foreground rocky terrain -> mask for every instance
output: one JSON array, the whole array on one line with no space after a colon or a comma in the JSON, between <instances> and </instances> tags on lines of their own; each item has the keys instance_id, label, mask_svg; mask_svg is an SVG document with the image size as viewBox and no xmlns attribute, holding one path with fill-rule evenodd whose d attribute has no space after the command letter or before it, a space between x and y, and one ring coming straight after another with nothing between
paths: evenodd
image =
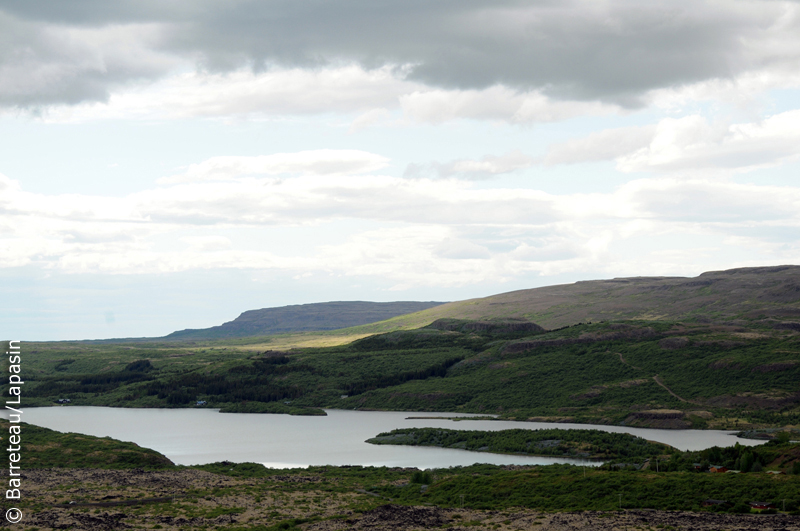
<instances>
[{"instance_id":1,"label":"foreground rocky terrain","mask_svg":"<svg viewBox=\"0 0 800 531\"><path fill-rule=\"evenodd\" d=\"M332 521L309 525L306 529L325 530L360 529L383 530L409 530L439 528L455 531L474 529L488 530L497 529L552 531L573 530L620 530L637 529L641 530L660 529L715 530L719 529L764 531L800 529L800 518L795 516L761 515L735 515L708 513L649 511L542 513L533 511L505 512L492 511L448 510L430 507L413 507L393 505L384 505L363 514L360 518L341 521Z\"/></svg>"},{"instance_id":2,"label":"foreground rocky terrain","mask_svg":"<svg viewBox=\"0 0 800 531\"><path fill-rule=\"evenodd\" d=\"M635 510L603 512L540 512L522 509L497 511L398 505L362 490L349 491L335 479L310 476L278 475L267 478L235 478L194 469L160 471L79 469L42 469L25 472L22 509L24 516L18 528L44 531L70 529L93 531L128 529L196 530L205 529L257 530L300 529L312 531L445 529L452 530L629 530L681 529L692 530L800 530L800 517L784 515L738 515L734 514Z\"/></svg>"}]
</instances>

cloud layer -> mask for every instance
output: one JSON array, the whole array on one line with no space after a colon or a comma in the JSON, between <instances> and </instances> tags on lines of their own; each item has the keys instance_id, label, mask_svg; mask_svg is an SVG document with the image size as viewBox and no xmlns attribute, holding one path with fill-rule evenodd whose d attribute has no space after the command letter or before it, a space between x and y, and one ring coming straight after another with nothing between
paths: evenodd
<instances>
[{"instance_id":1,"label":"cloud layer","mask_svg":"<svg viewBox=\"0 0 800 531\"><path fill-rule=\"evenodd\" d=\"M193 301L227 300L227 311L240 311L244 295L254 304L310 302L325 297L383 299L387 289L406 290L404 297L462 298L556 282L624 275L677 275L740 266L800 262L800 188L794 178L800 157L800 3L788 0L561 0L336 0L168 0L45 0L0 4L0 128L4 137L0 183L0 277L22 306L5 309L0 321L22 323L44 309L70 325L51 337L71 337L93 311L103 327L119 326L130 304L158 330L198 325L172 316L204 313ZM44 315L30 331L50 329L53 319ZM167 312L151 315L151 297ZM165 291L188 281L170 297Z\"/></svg>"},{"instance_id":2,"label":"cloud layer","mask_svg":"<svg viewBox=\"0 0 800 531\"><path fill-rule=\"evenodd\" d=\"M751 171L795 160L800 156L800 110L792 110L770 116L756 122L732 123L719 122L715 123L700 115L690 115L679 118L665 118L655 125L604 130L551 146L544 162L548 165L606 160L616 160L618 169L626 173L646 171L671 174L690 173L702 175Z\"/></svg>"},{"instance_id":3,"label":"cloud layer","mask_svg":"<svg viewBox=\"0 0 800 531\"><path fill-rule=\"evenodd\" d=\"M214 157L188 167L185 172L160 179L159 183L166 184L197 181L228 181L244 177L285 174L316 175L336 176L346 174L356 174L370 172L384 168L390 159L374 154L357 150L313 150L291 153L280 153L255 157L227 156Z\"/></svg>"},{"instance_id":4,"label":"cloud layer","mask_svg":"<svg viewBox=\"0 0 800 531\"><path fill-rule=\"evenodd\" d=\"M487 90L505 90L524 95L513 117L570 115L576 108L542 108L550 100L636 107L649 101L649 93L711 82L731 82L751 76L770 77L780 85L800 64L800 6L794 2L664 0L643 4L634 0L541 2L466 0L387 2L356 0L313 2L238 0L234 2L152 2L80 0L66 8L58 0L6 3L0 12L0 104L23 107L107 100L127 87L143 86L183 69L199 69L215 76L238 72L246 64L256 75L274 70L314 72L349 65L368 72L391 68L393 80L427 88L420 93L406 91L401 102L409 115L427 120L444 119L465 105L483 110L472 113L507 117L514 98L505 96L500 107L473 101ZM451 91L459 94L434 118L430 103ZM246 106L264 98L256 94L237 105ZM269 97L259 105L270 108L274 101ZM260 88L276 97L274 88Z\"/></svg>"},{"instance_id":5,"label":"cloud layer","mask_svg":"<svg viewBox=\"0 0 800 531\"><path fill-rule=\"evenodd\" d=\"M70 273L89 272L131 275L219 268L351 276L372 275L393 281L397 289L419 286L457 286L488 281L500 282L528 274L628 267L669 252L684 252L698 240L711 253L736 245L741 262L752 253L778 261L800 261L800 188L736 184L725 181L666 177L631 181L611 193L554 195L528 189L475 187L468 181L349 174L336 165L291 174L251 176L254 165L264 174L288 168L292 171L302 154L286 154L270 157L211 159L191 167L186 182L153 188L119 198L78 195L43 195L26 192L15 180L0 177L2 267L35 267ZM316 232L324 242L296 251L262 238L251 240L240 235L256 229L263 234L292 227ZM344 160L354 160L361 171L386 161L377 155L344 152ZM638 238L646 238L653 250L641 249L627 257ZM342 233L341 222L354 222Z\"/></svg>"}]
</instances>

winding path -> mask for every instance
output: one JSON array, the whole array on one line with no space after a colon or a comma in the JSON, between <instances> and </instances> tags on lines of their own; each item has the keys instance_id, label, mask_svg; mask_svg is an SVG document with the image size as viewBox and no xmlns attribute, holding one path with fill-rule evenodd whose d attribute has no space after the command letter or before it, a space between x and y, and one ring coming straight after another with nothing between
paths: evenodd
<instances>
[{"instance_id":1,"label":"winding path","mask_svg":"<svg viewBox=\"0 0 800 531\"><path fill-rule=\"evenodd\" d=\"M640 367L637 367L632 365L626 361L623 357L621 353L617 353L621 362L622 363L631 367L638 370L644 370Z\"/></svg>"},{"instance_id":2,"label":"winding path","mask_svg":"<svg viewBox=\"0 0 800 531\"><path fill-rule=\"evenodd\" d=\"M671 395L680 401L687 403L690 403L696 405L702 405L694 401L685 399L676 394L663 383L658 375L654 375L653 379L656 383L667 391Z\"/></svg>"}]
</instances>

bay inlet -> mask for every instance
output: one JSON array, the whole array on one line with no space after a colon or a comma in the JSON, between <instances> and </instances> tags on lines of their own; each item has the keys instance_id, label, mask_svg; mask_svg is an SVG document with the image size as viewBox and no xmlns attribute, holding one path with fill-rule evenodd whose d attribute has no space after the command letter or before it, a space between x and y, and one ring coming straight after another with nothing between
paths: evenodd
<instances>
[{"instance_id":1,"label":"bay inlet","mask_svg":"<svg viewBox=\"0 0 800 531\"><path fill-rule=\"evenodd\" d=\"M665 430L606 426L483 420L456 421L440 418L462 416L456 413L328 410L326 417L259 414L222 414L212 409L144 409L71 406L59 407L29 408L25 410L25 422L63 432L73 432L128 441L161 452L177 464L186 465L202 464L227 460L234 462L257 462L273 468L287 468L326 465L350 465L431 468L471 465L475 463L520 465L566 463L595 466L597 462L572 459L494 454L442 448L377 445L366 444L366 439L396 428L432 427L466 430L540 429L549 428L597 429L610 432L623 432L671 445L681 450L701 450L712 446L757 445L761 442L736 438L732 432L704 430Z\"/></svg>"}]
</instances>

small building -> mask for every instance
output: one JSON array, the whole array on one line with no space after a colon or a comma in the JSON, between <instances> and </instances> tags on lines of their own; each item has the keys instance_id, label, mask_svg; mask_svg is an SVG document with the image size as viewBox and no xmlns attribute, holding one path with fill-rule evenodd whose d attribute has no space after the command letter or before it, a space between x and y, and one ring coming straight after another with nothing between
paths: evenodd
<instances>
[{"instance_id":1,"label":"small building","mask_svg":"<svg viewBox=\"0 0 800 531\"><path fill-rule=\"evenodd\" d=\"M729 470L724 466L716 465L710 465L709 468L709 472L714 473L725 473Z\"/></svg>"},{"instance_id":2,"label":"small building","mask_svg":"<svg viewBox=\"0 0 800 531\"><path fill-rule=\"evenodd\" d=\"M751 508L757 510L776 509L776 506L770 502L763 502L753 501L748 503Z\"/></svg>"}]
</instances>

